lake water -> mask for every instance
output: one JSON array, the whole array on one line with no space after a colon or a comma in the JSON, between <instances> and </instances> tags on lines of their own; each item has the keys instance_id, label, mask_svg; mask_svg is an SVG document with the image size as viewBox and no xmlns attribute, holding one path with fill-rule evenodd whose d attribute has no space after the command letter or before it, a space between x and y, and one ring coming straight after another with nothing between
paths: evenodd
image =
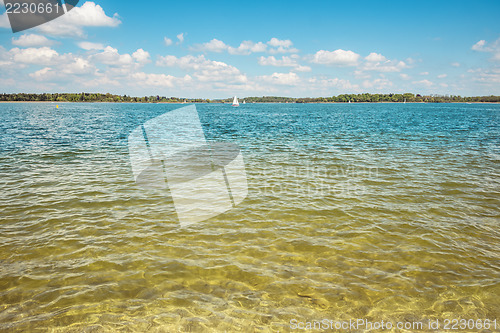
<instances>
[{"instance_id":1,"label":"lake water","mask_svg":"<svg viewBox=\"0 0 500 333\"><path fill-rule=\"evenodd\" d=\"M326 319L336 321L363 319L374 322L423 322L425 332L429 320L440 320L440 329L446 319L497 320L497 331L500 327L500 104L245 104L238 108L217 104L196 105L207 140L232 142L241 146L248 182L248 197L231 211L180 229L173 203L165 190L146 190L135 185L128 156L127 137L132 130L146 121L183 105L157 104L82 104L2 103L0 113L0 331L106 332L110 331L195 332L278 332L294 331L292 325Z\"/></svg>"}]
</instances>

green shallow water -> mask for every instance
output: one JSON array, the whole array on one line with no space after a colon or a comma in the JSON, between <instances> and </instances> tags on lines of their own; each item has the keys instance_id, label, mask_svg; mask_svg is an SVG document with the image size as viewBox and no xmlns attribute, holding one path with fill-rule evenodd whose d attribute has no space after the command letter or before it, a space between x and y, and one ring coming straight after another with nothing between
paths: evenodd
<instances>
[{"instance_id":1,"label":"green shallow water","mask_svg":"<svg viewBox=\"0 0 500 333\"><path fill-rule=\"evenodd\" d=\"M370 321L421 322L450 319L481 319L500 320L500 106L455 104L271 105L245 105L235 109L225 105L197 105L207 140L234 142L241 146L250 190L246 199L234 209L206 221L180 229L171 198L162 190L143 190L134 184L128 157L127 136L134 127L179 105L63 104L56 110L53 104L0 104L0 331L108 332L112 331L191 332L292 332L290 321L366 319Z\"/></svg>"}]
</instances>

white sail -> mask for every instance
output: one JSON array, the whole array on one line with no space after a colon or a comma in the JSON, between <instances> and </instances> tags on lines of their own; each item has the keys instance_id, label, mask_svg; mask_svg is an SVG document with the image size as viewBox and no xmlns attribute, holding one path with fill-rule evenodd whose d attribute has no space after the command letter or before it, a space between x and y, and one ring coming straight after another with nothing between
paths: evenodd
<instances>
[{"instance_id":1,"label":"white sail","mask_svg":"<svg viewBox=\"0 0 500 333\"><path fill-rule=\"evenodd\" d=\"M245 100L244 99L242 104L246 104Z\"/></svg>"},{"instance_id":2,"label":"white sail","mask_svg":"<svg viewBox=\"0 0 500 333\"><path fill-rule=\"evenodd\" d=\"M236 96L234 96L233 102L232 106L239 106L239 104L238 100Z\"/></svg>"}]
</instances>

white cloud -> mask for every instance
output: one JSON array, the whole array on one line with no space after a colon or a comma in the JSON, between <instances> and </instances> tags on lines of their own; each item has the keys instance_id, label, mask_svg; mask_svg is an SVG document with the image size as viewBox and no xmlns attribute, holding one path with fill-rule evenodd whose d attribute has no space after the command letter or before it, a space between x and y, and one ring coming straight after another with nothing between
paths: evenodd
<instances>
[{"instance_id":1,"label":"white cloud","mask_svg":"<svg viewBox=\"0 0 500 333\"><path fill-rule=\"evenodd\" d=\"M274 73L270 75L259 76L258 79L263 81L264 82L275 85L295 85L299 83L300 82L300 78L299 77L296 73L291 72L289 73Z\"/></svg>"},{"instance_id":2,"label":"white cloud","mask_svg":"<svg viewBox=\"0 0 500 333\"><path fill-rule=\"evenodd\" d=\"M178 78L171 75L139 72L138 73L134 73L130 75L131 81L137 84L145 86L166 87L173 87L183 83L191 81L191 76L187 75L182 78Z\"/></svg>"},{"instance_id":3,"label":"white cloud","mask_svg":"<svg viewBox=\"0 0 500 333\"><path fill-rule=\"evenodd\" d=\"M452 65L450 66L456 67L460 67L460 63L458 62L454 62L450 64Z\"/></svg>"},{"instance_id":4,"label":"white cloud","mask_svg":"<svg viewBox=\"0 0 500 333\"><path fill-rule=\"evenodd\" d=\"M83 42L78 42L77 45L81 48L85 50L102 50L105 48L103 44L99 43L88 42L86 41L81 41Z\"/></svg>"},{"instance_id":5,"label":"white cloud","mask_svg":"<svg viewBox=\"0 0 500 333\"><path fill-rule=\"evenodd\" d=\"M164 37L164 42L166 46L169 46L173 44L173 42L170 38L166 37Z\"/></svg>"},{"instance_id":6,"label":"white cloud","mask_svg":"<svg viewBox=\"0 0 500 333\"><path fill-rule=\"evenodd\" d=\"M179 58L172 55L168 55L159 57L156 63L157 66L177 67L186 70L190 70L194 71L194 77L200 81L206 82L215 81L225 81L231 83L244 83L248 81L247 77L243 74L235 67L222 62L209 60L202 55L197 56L187 55Z\"/></svg>"},{"instance_id":7,"label":"white cloud","mask_svg":"<svg viewBox=\"0 0 500 333\"><path fill-rule=\"evenodd\" d=\"M393 85L393 83L387 79L385 78L381 78L371 81L367 80L363 81L362 86L365 88L373 88L377 90L383 90Z\"/></svg>"},{"instance_id":8,"label":"white cloud","mask_svg":"<svg viewBox=\"0 0 500 333\"><path fill-rule=\"evenodd\" d=\"M109 66L114 68L112 73L124 75L130 72L132 69L140 67L146 63L150 61L150 54L142 49L136 50L132 55L128 54L120 54L117 49L110 46L106 46L103 51L92 55L91 59L98 62Z\"/></svg>"},{"instance_id":9,"label":"white cloud","mask_svg":"<svg viewBox=\"0 0 500 333\"><path fill-rule=\"evenodd\" d=\"M266 43L272 47L269 49L269 53L273 54L284 53L296 53L300 50L293 48L293 44L291 40L280 40L274 37Z\"/></svg>"},{"instance_id":10,"label":"white cloud","mask_svg":"<svg viewBox=\"0 0 500 333\"><path fill-rule=\"evenodd\" d=\"M107 16L101 6L93 2L87 1L80 7L76 7L66 14L59 17L38 27L39 30L47 34L62 36L68 36L85 37L83 30L84 27L117 27L121 23L116 12L112 17Z\"/></svg>"},{"instance_id":11,"label":"white cloud","mask_svg":"<svg viewBox=\"0 0 500 333\"><path fill-rule=\"evenodd\" d=\"M35 34L24 34L17 38L12 38L12 44L17 46L26 47L46 46L50 46L55 42L53 41L48 39L44 36L39 35Z\"/></svg>"},{"instance_id":12,"label":"white cloud","mask_svg":"<svg viewBox=\"0 0 500 333\"><path fill-rule=\"evenodd\" d=\"M273 56L269 56L267 57L261 56L259 59L258 63L263 66L289 67L292 67L294 71L305 72L311 71L311 68L308 66L302 66L298 64L296 60L291 57L286 56L282 56L281 59L277 59Z\"/></svg>"},{"instance_id":13,"label":"white cloud","mask_svg":"<svg viewBox=\"0 0 500 333\"><path fill-rule=\"evenodd\" d=\"M183 43L184 39L184 33L181 33L176 36L178 40L178 44L179 44Z\"/></svg>"},{"instance_id":14,"label":"white cloud","mask_svg":"<svg viewBox=\"0 0 500 333\"><path fill-rule=\"evenodd\" d=\"M106 46L103 51L92 56L93 59L103 64L114 66L132 65L134 61L131 55L127 54L119 54L117 49L110 46Z\"/></svg>"},{"instance_id":15,"label":"white cloud","mask_svg":"<svg viewBox=\"0 0 500 333\"><path fill-rule=\"evenodd\" d=\"M265 52L267 47L267 45L266 45L261 42L255 43L251 41L243 41L238 48L228 47L228 52L231 54L248 55L252 53L261 52Z\"/></svg>"},{"instance_id":16,"label":"white cloud","mask_svg":"<svg viewBox=\"0 0 500 333\"><path fill-rule=\"evenodd\" d=\"M409 80L410 78L411 77L407 74L403 73L400 74L401 79L405 80Z\"/></svg>"},{"instance_id":17,"label":"white cloud","mask_svg":"<svg viewBox=\"0 0 500 333\"><path fill-rule=\"evenodd\" d=\"M332 51L321 50L315 53L311 61L311 62L319 64L329 65L346 66L356 66L360 55L353 52L349 50L347 51L340 49L336 49L338 50Z\"/></svg>"},{"instance_id":18,"label":"white cloud","mask_svg":"<svg viewBox=\"0 0 500 333\"><path fill-rule=\"evenodd\" d=\"M261 42L255 43L251 41L244 41L237 47L232 47L226 44L222 41L217 39L213 39L210 41L190 48L194 51L213 52L219 53L227 51L229 54L238 55L248 55L252 53L261 52L266 52L267 45Z\"/></svg>"},{"instance_id":19,"label":"white cloud","mask_svg":"<svg viewBox=\"0 0 500 333\"><path fill-rule=\"evenodd\" d=\"M371 62L380 62L388 60L383 55L372 52L372 53L365 57L365 60Z\"/></svg>"},{"instance_id":20,"label":"white cloud","mask_svg":"<svg viewBox=\"0 0 500 333\"><path fill-rule=\"evenodd\" d=\"M10 24L7 13L2 13L4 14L0 15L0 28L6 28L11 29Z\"/></svg>"},{"instance_id":21,"label":"white cloud","mask_svg":"<svg viewBox=\"0 0 500 333\"><path fill-rule=\"evenodd\" d=\"M97 70L95 66L88 61L90 60L79 57L76 57L71 54L65 54L58 57L57 61L53 61L51 67L46 67L42 69L28 75L38 81L46 82L52 80L56 80L67 79L73 75L96 74Z\"/></svg>"},{"instance_id":22,"label":"white cloud","mask_svg":"<svg viewBox=\"0 0 500 333\"><path fill-rule=\"evenodd\" d=\"M194 47L193 50L204 51L212 52L216 52L218 53L223 52L227 50L229 46L224 43L224 42L214 38L210 41Z\"/></svg>"},{"instance_id":23,"label":"white cloud","mask_svg":"<svg viewBox=\"0 0 500 333\"><path fill-rule=\"evenodd\" d=\"M416 63L418 61L410 57L406 59L406 63L410 65L412 65Z\"/></svg>"},{"instance_id":24,"label":"white cloud","mask_svg":"<svg viewBox=\"0 0 500 333\"><path fill-rule=\"evenodd\" d=\"M353 84L348 80L347 80L336 78L330 79L332 78L321 78L313 77L308 80L308 82L313 88L318 89L328 89L334 87L340 88L344 90L356 90L360 88L357 84Z\"/></svg>"},{"instance_id":25,"label":"white cloud","mask_svg":"<svg viewBox=\"0 0 500 333\"><path fill-rule=\"evenodd\" d=\"M479 68L474 70L470 70L467 72L474 73L473 81L474 79L474 81L486 84L499 84L500 82L500 68L486 69Z\"/></svg>"},{"instance_id":26,"label":"white cloud","mask_svg":"<svg viewBox=\"0 0 500 333\"><path fill-rule=\"evenodd\" d=\"M387 60L383 62L373 62L369 61L365 63L362 67L362 70L367 71L390 72L400 72L401 70L409 67L406 63L402 61L392 60Z\"/></svg>"},{"instance_id":27,"label":"white cloud","mask_svg":"<svg viewBox=\"0 0 500 333\"><path fill-rule=\"evenodd\" d=\"M273 47L280 47L288 48L292 46L294 44L289 40L280 40L274 37L269 41L266 43Z\"/></svg>"},{"instance_id":28,"label":"white cloud","mask_svg":"<svg viewBox=\"0 0 500 333\"><path fill-rule=\"evenodd\" d=\"M150 54L146 51L145 51L141 48L140 48L132 54L132 56L137 62L141 63L145 63L150 62Z\"/></svg>"},{"instance_id":29,"label":"white cloud","mask_svg":"<svg viewBox=\"0 0 500 333\"><path fill-rule=\"evenodd\" d=\"M420 72L422 73L418 73L421 75L429 75L429 72Z\"/></svg>"},{"instance_id":30,"label":"white cloud","mask_svg":"<svg viewBox=\"0 0 500 333\"><path fill-rule=\"evenodd\" d=\"M433 85L434 85L434 83L426 79L418 81L413 81L412 83L414 84L421 85L429 87Z\"/></svg>"},{"instance_id":31,"label":"white cloud","mask_svg":"<svg viewBox=\"0 0 500 333\"><path fill-rule=\"evenodd\" d=\"M44 68L39 70L33 73L31 73L28 75L36 80L41 81L52 78L53 77L52 72L53 72L51 68L50 67L46 67Z\"/></svg>"},{"instance_id":32,"label":"white cloud","mask_svg":"<svg viewBox=\"0 0 500 333\"><path fill-rule=\"evenodd\" d=\"M284 53L295 53L299 52L299 50L295 48L287 48L280 46L279 48L273 49L274 48L269 49L269 53L273 54Z\"/></svg>"},{"instance_id":33,"label":"white cloud","mask_svg":"<svg viewBox=\"0 0 500 333\"><path fill-rule=\"evenodd\" d=\"M75 74L79 75L82 74L86 74L94 72L96 69L94 65L90 63L88 59L84 59L80 57L76 57L70 62L61 64L60 69L61 72L65 74Z\"/></svg>"},{"instance_id":34,"label":"white cloud","mask_svg":"<svg viewBox=\"0 0 500 333\"><path fill-rule=\"evenodd\" d=\"M45 65L53 64L60 55L54 50L48 47L42 47L40 48L28 48L24 49L14 48L9 51L9 53L15 63Z\"/></svg>"},{"instance_id":35,"label":"white cloud","mask_svg":"<svg viewBox=\"0 0 500 333\"><path fill-rule=\"evenodd\" d=\"M263 66L269 66L288 67L292 67L296 66L296 61L293 59L289 57L283 56L281 60L277 60L274 56L270 56L266 57L262 56L259 59L258 63Z\"/></svg>"},{"instance_id":36,"label":"white cloud","mask_svg":"<svg viewBox=\"0 0 500 333\"><path fill-rule=\"evenodd\" d=\"M473 45L471 49L477 51L484 51L484 47L486 43L486 41L485 40L481 40L479 41L475 44Z\"/></svg>"},{"instance_id":37,"label":"white cloud","mask_svg":"<svg viewBox=\"0 0 500 333\"><path fill-rule=\"evenodd\" d=\"M199 70L213 64L217 62L206 59L203 55L195 56L191 55L187 55L179 58L175 56L172 55L160 56L155 64L158 66L174 67L178 67L182 69L195 70Z\"/></svg>"},{"instance_id":38,"label":"white cloud","mask_svg":"<svg viewBox=\"0 0 500 333\"><path fill-rule=\"evenodd\" d=\"M86 80L82 82L82 85L86 87L93 87L112 86L120 86L120 82L116 80L110 78L102 74L97 74L95 79Z\"/></svg>"},{"instance_id":39,"label":"white cloud","mask_svg":"<svg viewBox=\"0 0 500 333\"><path fill-rule=\"evenodd\" d=\"M447 76L447 74L441 74L437 76L438 78L443 79L441 78L446 78Z\"/></svg>"},{"instance_id":40,"label":"white cloud","mask_svg":"<svg viewBox=\"0 0 500 333\"><path fill-rule=\"evenodd\" d=\"M486 44L488 44L485 40L481 40L474 44L471 49L476 51L483 52L487 52L492 54L492 60L499 61L500 61L500 38L497 39L497 40L492 43L488 45Z\"/></svg>"}]
</instances>

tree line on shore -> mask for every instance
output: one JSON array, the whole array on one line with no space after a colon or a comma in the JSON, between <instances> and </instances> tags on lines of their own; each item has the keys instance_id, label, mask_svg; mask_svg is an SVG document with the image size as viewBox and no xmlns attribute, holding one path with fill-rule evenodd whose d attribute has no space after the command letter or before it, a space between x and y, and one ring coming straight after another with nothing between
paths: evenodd
<instances>
[{"instance_id":1,"label":"tree line on shore","mask_svg":"<svg viewBox=\"0 0 500 333\"><path fill-rule=\"evenodd\" d=\"M241 98L248 103L347 103L400 102L416 102L439 103L462 102L482 102L495 103L500 102L500 96L483 96L465 97L453 95L423 95L410 93L398 94L374 94L365 93L361 94L343 94L331 97L303 98L281 97L275 96L249 97ZM122 102L135 103L231 103L233 98L221 99L184 98L178 97L167 97L158 95L138 97L133 97L126 95L119 95L107 93L44 93L40 94L28 93L22 93L6 94L0 94L0 101L63 102L113 102L118 103Z\"/></svg>"}]
</instances>

